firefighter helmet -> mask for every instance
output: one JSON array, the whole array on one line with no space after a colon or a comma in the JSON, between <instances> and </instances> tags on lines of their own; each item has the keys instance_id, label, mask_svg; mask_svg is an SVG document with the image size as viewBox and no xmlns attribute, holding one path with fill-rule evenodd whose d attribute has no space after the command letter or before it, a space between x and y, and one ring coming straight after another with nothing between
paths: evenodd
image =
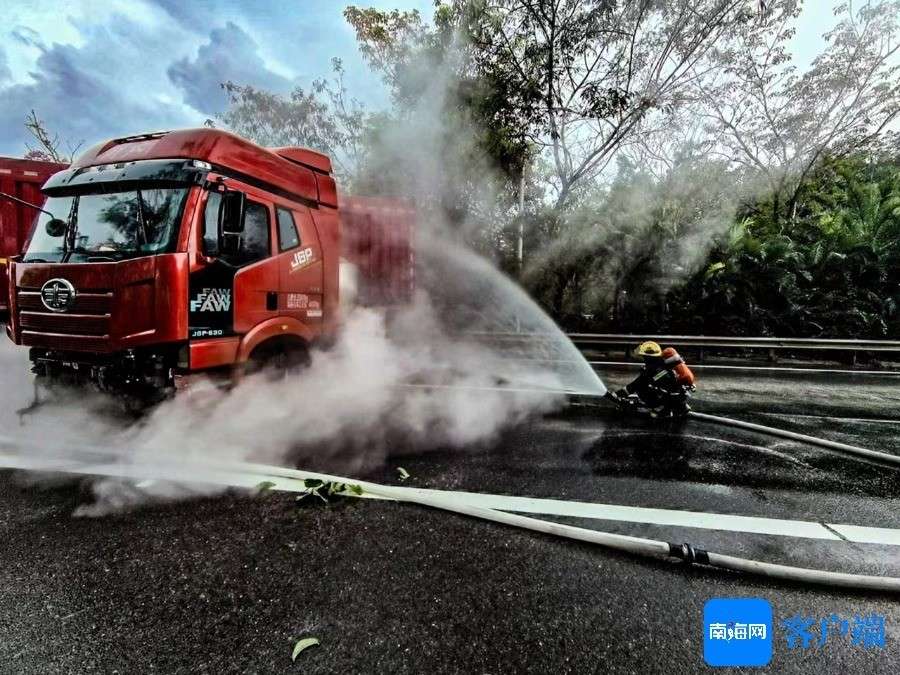
<instances>
[{"instance_id":1,"label":"firefighter helmet","mask_svg":"<svg viewBox=\"0 0 900 675\"><path fill-rule=\"evenodd\" d=\"M662 349L658 343L651 341L646 341L634 350L633 354L637 357L660 357L662 354Z\"/></svg>"}]
</instances>

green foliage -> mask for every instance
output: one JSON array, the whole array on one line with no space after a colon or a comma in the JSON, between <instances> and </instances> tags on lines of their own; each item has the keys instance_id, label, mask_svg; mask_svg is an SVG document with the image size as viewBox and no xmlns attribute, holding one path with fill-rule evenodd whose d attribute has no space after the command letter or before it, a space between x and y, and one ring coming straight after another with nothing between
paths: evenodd
<instances>
[{"instance_id":1,"label":"green foliage","mask_svg":"<svg viewBox=\"0 0 900 675\"><path fill-rule=\"evenodd\" d=\"M354 495L355 496L361 496L364 491L360 485L333 481L323 481L319 479L304 479L304 490L297 499L302 500L307 497L314 496L327 503L329 502L329 498Z\"/></svg>"},{"instance_id":2,"label":"green foliage","mask_svg":"<svg viewBox=\"0 0 900 675\"><path fill-rule=\"evenodd\" d=\"M413 193L418 203L434 198L450 225L466 219L472 209L465 196L478 192L478 185L494 175L508 184L499 190L511 194L530 154L526 136L528 124L510 102L521 94L521 86L507 72L480 68L481 50L472 43L470 32L479 16L480 2L436 2L431 25L425 23L417 11L383 10L348 6L343 15L355 30L359 48L372 69L380 74L390 90L394 106L390 114L376 116L367 140L375 150L361 168L358 184L363 192L399 194ZM410 162L407 139L415 137L420 149L443 159L443 171L430 166L426 173L447 175L443 185L422 186L416 182L422 168Z\"/></svg>"},{"instance_id":3,"label":"green foliage","mask_svg":"<svg viewBox=\"0 0 900 675\"><path fill-rule=\"evenodd\" d=\"M263 481L256 485L257 494L263 494L267 493L273 489L277 485L272 481L267 480Z\"/></svg>"},{"instance_id":4,"label":"green foliage","mask_svg":"<svg viewBox=\"0 0 900 675\"><path fill-rule=\"evenodd\" d=\"M662 181L624 161L617 177L609 188L584 197L579 208L569 214L544 213L540 224L534 223L528 248L533 254L522 279L531 293L563 324L572 328L650 331L661 330L666 317L665 290L684 278L702 262L707 250L702 245L727 227L733 209L732 180L722 163L685 156Z\"/></svg>"},{"instance_id":5,"label":"green foliage","mask_svg":"<svg viewBox=\"0 0 900 675\"><path fill-rule=\"evenodd\" d=\"M240 133L268 145L310 145L333 155L354 192L414 197L425 218L457 230L519 279L559 322L571 329L800 336L896 337L900 332L900 182L897 157L879 157L877 147L891 147L889 130L900 112L895 44L900 31L900 0L875 0L859 8L841 4L820 55L802 72L792 62L788 45L798 29L799 0L772 0L751 11L746 3L703 0L612 2L605 0L437 0L430 23L417 12L348 6L344 13L366 61L388 86L393 106L371 115L346 94L340 61L335 62L334 77L283 97L226 82L232 105L221 119ZM331 487L308 485L307 494L326 499ZM519 229L524 233L525 266L517 257Z\"/></svg>"},{"instance_id":6,"label":"green foliage","mask_svg":"<svg viewBox=\"0 0 900 675\"><path fill-rule=\"evenodd\" d=\"M735 181L723 177L723 167L711 162L686 159L660 180L624 164L610 188L587 198L580 209L565 216L546 213L530 221L532 259L523 279L529 290L565 328L614 332L667 332L682 334L887 338L900 336L900 162L896 159L856 156L823 160L802 184L793 220L774 219L769 192L737 206L725 194Z\"/></svg>"},{"instance_id":7,"label":"green foliage","mask_svg":"<svg viewBox=\"0 0 900 675\"><path fill-rule=\"evenodd\" d=\"M668 295L671 312L668 324L673 331L719 334L743 334L789 336L884 338L900 335L898 304L900 293L900 166L892 162L876 163L854 157L824 161L802 187L799 214L786 233L778 233L763 216L749 217L733 225L725 237L720 238L709 257L710 264Z\"/></svg>"}]
</instances>

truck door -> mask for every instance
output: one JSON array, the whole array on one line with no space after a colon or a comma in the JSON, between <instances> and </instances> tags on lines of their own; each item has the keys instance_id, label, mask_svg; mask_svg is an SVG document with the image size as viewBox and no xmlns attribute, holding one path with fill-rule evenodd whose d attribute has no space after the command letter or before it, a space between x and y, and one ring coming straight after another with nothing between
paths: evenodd
<instances>
[{"instance_id":1,"label":"truck door","mask_svg":"<svg viewBox=\"0 0 900 675\"><path fill-rule=\"evenodd\" d=\"M312 325L321 324L324 315L323 298L324 293L323 282L324 267L321 246L308 207L285 206L277 205L275 209L277 222L280 295L279 302L281 313Z\"/></svg>"},{"instance_id":2,"label":"truck door","mask_svg":"<svg viewBox=\"0 0 900 675\"><path fill-rule=\"evenodd\" d=\"M189 290L189 338L225 337L244 334L257 324L276 315L279 283L277 263L272 257L272 209L262 196L247 191L243 219L243 231L236 251L226 254L219 250L219 212L222 202L222 194L211 190L207 195L202 227L202 259L191 271Z\"/></svg>"}]
</instances>

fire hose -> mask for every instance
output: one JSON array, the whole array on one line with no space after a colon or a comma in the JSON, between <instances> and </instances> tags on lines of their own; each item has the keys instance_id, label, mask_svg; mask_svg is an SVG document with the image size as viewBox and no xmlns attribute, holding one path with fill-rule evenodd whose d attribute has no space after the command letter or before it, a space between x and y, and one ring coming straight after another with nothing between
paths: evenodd
<instances>
[{"instance_id":1,"label":"fire hose","mask_svg":"<svg viewBox=\"0 0 900 675\"><path fill-rule=\"evenodd\" d=\"M777 437L798 441L836 451L861 457L879 462L900 466L900 456L829 440L758 424L691 411L689 414L692 418L726 426L744 429Z\"/></svg>"},{"instance_id":2,"label":"fire hose","mask_svg":"<svg viewBox=\"0 0 900 675\"><path fill-rule=\"evenodd\" d=\"M653 539L610 533L553 522L498 510L470 505L442 491L390 486L355 480L343 477L262 465L241 463L246 467L271 478L276 488L291 488L289 482L310 479L357 485L363 489L363 496L374 497L422 505L550 535L562 537L603 546L632 554L664 559L677 559L689 565L693 564L737 571L787 581L802 582L846 588L900 592L900 578L845 573L771 563L727 555L701 549L685 543L673 543Z\"/></svg>"},{"instance_id":3,"label":"fire hose","mask_svg":"<svg viewBox=\"0 0 900 675\"><path fill-rule=\"evenodd\" d=\"M662 559L676 559L686 564L725 569L792 582L803 582L844 588L900 592L900 578L847 573L785 565L727 555L705 550L688 544L611 533L559 523L465 503L464 497L444 491L382 485L352 478L246 462L205 462L196 464L197 473L191 472L190 461L173 464L166 471L166 464L157 461L148 467L162 480L183 481L186 474L192 479L239 487L250 487L263 482L271 482L273 489L295 492L308 492L307 480L358 486L363 490L359 497L377 498L410 503L460 514L523 529L598 545L628 553ZM694 412L690 415L697 419L811 443L823 447L894 464L900 463L897 456L755 424ZM81 474L100 474L129 477L128 465L117 462L100 466L96 464L76 464L43 468ZM18 466L13 456L3 457L3 466L23 468L37 468L20 456ZM203 477L203 470L212 470L216 477ZM346 496L356 496L351 492L346 492Z\"/></svg>"},{"instance_id":4,"label":"fire hose","mask_svg":"<svg viewBox=\"0 0 900 675\"><path fill-rule=\"evenodd\" d=\"M693 411L687 413L690 418L735 428L739 428L776 437L797 441L804 443L890 465L900 466L900 456L807 435L749 422ZM620 399L609 391L604 398L612 401L614 405L620 406Z\"/></svg>"},{"instance_id":5,"label":"fire hose","mask_svg":"<svg viewBox=\"0 0 900 675\"><path fill-rule=\"evenodd\" d=\"M604 532L467 504L460 497L442 491L390 486L339 476L244 462L201 462L180 461L169 465L156 461L143 467L138 463L113 462L104 464L71 462L67 465L51 464L43 466L33 458L2 456L2 464L8 468L38 469L88 475L103 475L132 478L136 470L144 476L153 475L159 480L183 482L188 475L190 480L251 489L260 483L271 482L273 489L297 493L309 492L305 481L312 480L358 486L363 490L359 497L384 499L421 505L537 532L603 546L628 553L662 559L676 559L688 564L726 569L788 581L795 581L847 588L900 592L900 578L843 573L771 563L721 554L686 544ZM358 496L351 492L345 492L346 496Z\"/></svg>"}]
</instances>

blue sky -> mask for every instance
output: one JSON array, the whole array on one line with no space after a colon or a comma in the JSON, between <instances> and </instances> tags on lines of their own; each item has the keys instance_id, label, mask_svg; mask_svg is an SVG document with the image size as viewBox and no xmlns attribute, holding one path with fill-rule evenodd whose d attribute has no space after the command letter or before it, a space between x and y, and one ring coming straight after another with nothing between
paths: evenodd
<instances>
[{"instance_id":1,"label":"blue sky","mask_svg":"<svg viewBox=\"0 0 900 675\"><path fill-rule=\"evenodd\" d=\"M346 3L336 0L85 0L62 2L55 0L12 0L0 28L0 155L22 155L28 137L22 122L32 107L61 138L89 144L106 138L160 129L198 125L224 108L225 100L218 84L225 79L283 92L329 73L332 56L343 58L349 91L373 107L386 103L382 82L366 68L356 47L353 31L340 14ZM793 48L799 64L808 63L821 47L821 34L833 24L832 8L839 0L808 1ZM370 0L359 5L419 10L430 18L432 0Z\"/></svg>"}]
</instances>

